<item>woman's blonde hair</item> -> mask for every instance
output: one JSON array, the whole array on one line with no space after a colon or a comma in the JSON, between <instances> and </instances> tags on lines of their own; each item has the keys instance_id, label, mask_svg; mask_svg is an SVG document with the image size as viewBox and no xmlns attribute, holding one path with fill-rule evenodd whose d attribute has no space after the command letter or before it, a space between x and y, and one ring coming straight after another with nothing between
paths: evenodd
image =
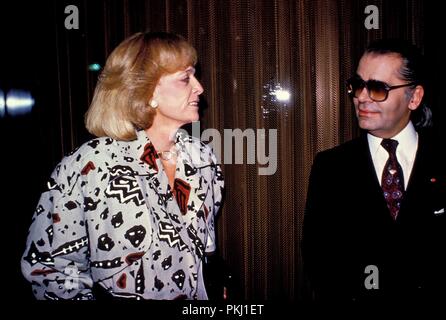
<instances>
[{"instance_id":1,"label":"woman's blonde hair","mask_svg":"<svg viewBox=\"0 0 446 320\"><path fill-rule=\"evenodd\" d=\"M104 69L99 77L91 104L85 116L86 129L92 134L98 137L107 136L117 140L132 140L136 138L135 129L146 129L151 126L156 111L148 105L158 81L162 75L175 72L196 64L197 58L196 50L181 36L169 33L158 32L156 33L137 33L126 39L114 49L108 58Z\"/></svg>"}]
</instances>

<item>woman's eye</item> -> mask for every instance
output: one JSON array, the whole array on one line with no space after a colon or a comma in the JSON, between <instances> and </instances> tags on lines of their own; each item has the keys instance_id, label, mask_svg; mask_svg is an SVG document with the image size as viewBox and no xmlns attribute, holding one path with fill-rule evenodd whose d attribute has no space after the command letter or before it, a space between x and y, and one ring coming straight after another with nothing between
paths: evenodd
<instances>
[{"instance_id":1,"label":"woman's eye","mask_svg":"<svg viewBox=\"0 0 446 320\"><path fill-rule=\"evenodd\" d=\"M190 77L185 77L187 78L182 78L184 79L180 80L186 83L189 83L190 79Z\"/></svg>"}]
</instances>

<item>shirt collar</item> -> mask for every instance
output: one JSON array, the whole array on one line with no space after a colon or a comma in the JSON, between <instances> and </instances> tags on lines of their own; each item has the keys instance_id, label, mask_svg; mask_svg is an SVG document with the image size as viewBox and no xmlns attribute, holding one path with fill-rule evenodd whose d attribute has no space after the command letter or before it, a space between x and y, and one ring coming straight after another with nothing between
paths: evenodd
<instances>
[{"instance_id":1,"label":"shirt collar","mask_svg":"<svg viewBox=\"0 0 446 320\"><path fill-rule=\"evenodd\" d=\"M188 142L192 142L189 140L191 140L189 136L183 131L182 130L178 130L175 134L175 138L174 139L177 149L183 149ZM137 130L136 132L138 144L142 144L143 146L151 141L147 134L144 130Z\"/></svg>"},{"instance_id":2,"label":"shirt collar","mask_svg":"<svg viewBox=\"0 0 446 320\"><path fill-rule=\"evenodd\" d=\"M418 143L418 134L415 129L411 121L409 121L405 128L392 138L391 139L398 141L398 152L401 152L407 158L413 158L416 152ZM376 154L380 149L383 138L377 137L369 133L368 132L367 137L372 158L374 158Z\"/></svg>"},{"instance_id":3,"label":"shirt collar","mask_svg":"<svg viewBox=\"0 0 446 320\"><path fill-rule=\"evenodd\" d=\"M183 130L179 129L175 134L175 146L178 153L178 160L184 163L188 163L190 166L199 168L213 163L212 159L209 156L203 149L202 143L198 140L189 135ZM144 152L144 148L147 144L152 142L144 130L140 130L136 132L137 134L137 141L135 145L137 147L137 151L138 159Z\"/></svg>"},{"instance_id":4,"label":"shirt collar","mask_svg":"<svg viewBox=\"0 0 446 320\"><path fill-rule=\"evenodd\" d=\"M409 153L411 154L416 152L418 139L418 135L411 121L409 121L408 125L400 132L394 137L391 139L394 139L398 141L401 148L404 154L408 154Z\"/></svg>"}]
</instances>

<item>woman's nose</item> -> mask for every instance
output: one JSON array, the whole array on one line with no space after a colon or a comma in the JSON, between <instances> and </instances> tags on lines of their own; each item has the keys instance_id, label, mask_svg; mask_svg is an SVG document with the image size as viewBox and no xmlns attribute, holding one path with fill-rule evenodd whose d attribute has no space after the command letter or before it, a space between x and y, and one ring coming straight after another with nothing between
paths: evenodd
<instances>
[{"instance_id":1,"label":"woman's nose","mask_svg":"<svg viewBox=\"0 0 446 320\"><path fill-rule=\"evenodd\" d=\"M194 94L195 93L198 95L202 94L204 91L204 90L201 84L195 77L196 76L191 77L193 78L193 82L192 82Z\"/></svg>"}]
</instances>

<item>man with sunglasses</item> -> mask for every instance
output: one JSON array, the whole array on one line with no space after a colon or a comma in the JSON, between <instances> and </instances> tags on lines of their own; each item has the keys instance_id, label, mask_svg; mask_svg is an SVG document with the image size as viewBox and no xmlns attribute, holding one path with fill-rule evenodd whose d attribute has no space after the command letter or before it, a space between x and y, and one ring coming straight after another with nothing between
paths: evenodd
<instances>
[{"instance_id":1,"label":"man with sunglasses","mask_svg":"<svg viewBox=\"0 0 446 320\"><path fill-rule=\"evenodd\" d=\"M430 124L430 111L423 102L425 88L421 55L415 47L403 41L395 40L379 40L369 46L361 58L355 75L347 81L347 91L353 101L359 126L362 130L363 136L316 155L311 172L305 213L303 243L304 263L316 300L369 301L446 298L445 264L446 224L445 204L446 194L446 174L444 157L444 141L440 144L423 128Z\"/></svg>"}]
</instances>

